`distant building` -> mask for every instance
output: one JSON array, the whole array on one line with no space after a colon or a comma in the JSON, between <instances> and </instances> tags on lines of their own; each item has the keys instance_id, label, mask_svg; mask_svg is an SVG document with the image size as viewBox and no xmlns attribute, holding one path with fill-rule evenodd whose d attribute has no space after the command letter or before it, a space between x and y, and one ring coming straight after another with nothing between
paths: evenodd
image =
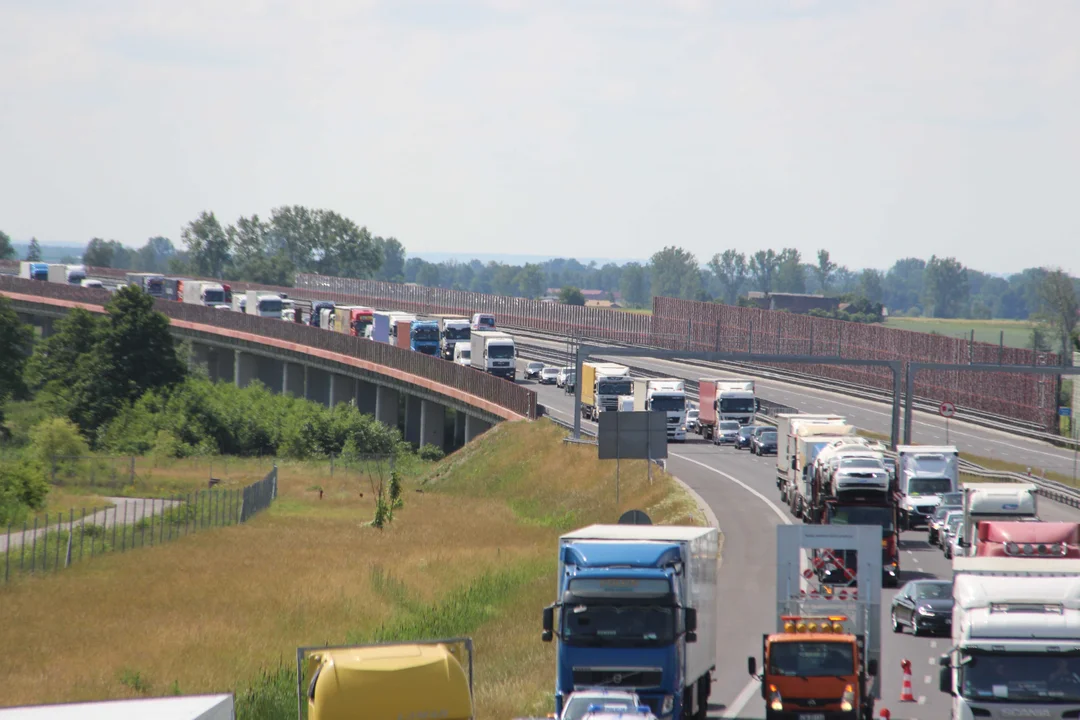
<instances>
[{"instance_id":1,"label":"distant building","mask_svg":"<svg viewBox=\"0 0 1080 720\"><path fill-rule=\"evenodd\" d=\"M779 310L799 314L806 314L815 308L827 311L837 311L840 307L840 301L836 298L815 294L781 293L765 293L757 291L749 291L747 295L747 300L752 307L771 310Z\"/></svg>"},{"instance_id":2,"label":"distant building","mask_svg":"<svg viewBox=\"0 0 1080 720\"><path fill-rule=\"evenodd\" d=\"M610 301L613 296L616 303L621 300L621 295L619 291L607 291L596 289L582 289L581 292L587 302L590 300L599 300ZM561 288L549 288L545 291L547 296L558 297Z\"/></svg>"}]
</instances>

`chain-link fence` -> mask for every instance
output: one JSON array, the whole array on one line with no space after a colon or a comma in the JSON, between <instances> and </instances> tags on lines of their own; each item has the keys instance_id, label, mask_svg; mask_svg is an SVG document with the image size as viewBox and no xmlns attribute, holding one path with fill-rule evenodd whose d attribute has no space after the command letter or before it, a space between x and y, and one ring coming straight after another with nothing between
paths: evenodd
<instances>
[{"instance_id":1,"label":"chain-link fence","mask_svg":"<svg viewBox=\"0 0 1080 720\"><path fill-rule=\"evenodd\" d=\"M277 496L277 465L263 479L240 489L209 489L157 498L113 497L109 506L74 509L25 519L18 525L9 522L0 540L0 576L5 584L23 575L54 572L95 556L111 552L125 552L143 547L159 545L212 528L229 526L248 521L257 513L267 508Z\"/></svg>"}]
</instances>

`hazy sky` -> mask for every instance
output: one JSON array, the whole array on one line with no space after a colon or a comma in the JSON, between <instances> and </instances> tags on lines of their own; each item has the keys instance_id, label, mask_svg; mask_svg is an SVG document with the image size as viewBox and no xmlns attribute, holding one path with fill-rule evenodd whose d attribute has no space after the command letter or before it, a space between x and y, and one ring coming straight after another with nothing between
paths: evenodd
<instances>
[{"instance_id":1,"label":"hazy sky","mask_svg":"<svg viewBox=\"0 0 1080 720\"><path fill-rule=\"evenodd\" d=\"M705 259L726 248L797 247L807 257L823 246L849 267L885 267L901 256L956 255L963 263L994 273L1053 263L1080 275L1080 42L1080 3L1072 0L532 0L333 0L307 3L260 0L0 0L0 227L18 240L81 243L96 235L138 246L157 233L179 240L181 226L207 208L224 222L292 203L337 210L378 234L397 236L409 250L644 258L664 244L681 244Z\"/></svg>"}]
</instances>

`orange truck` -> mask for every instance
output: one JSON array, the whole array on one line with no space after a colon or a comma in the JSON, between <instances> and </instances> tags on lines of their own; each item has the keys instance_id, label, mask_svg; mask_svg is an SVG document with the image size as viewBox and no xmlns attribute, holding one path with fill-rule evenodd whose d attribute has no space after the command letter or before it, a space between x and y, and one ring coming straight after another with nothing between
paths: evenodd
<instances>
[{"instance_id":1,"label":"orange truck","mask_svg":"<svg viewBox=\"0 0 1080 720\"><path fill-rule=\"evenodd\" d=\"M1067 558L1080 559L1080 523L1059 522L999 521L980 521L977 527L978 542L975 556L1046 558Z\"/></svg>"}]
</instances>

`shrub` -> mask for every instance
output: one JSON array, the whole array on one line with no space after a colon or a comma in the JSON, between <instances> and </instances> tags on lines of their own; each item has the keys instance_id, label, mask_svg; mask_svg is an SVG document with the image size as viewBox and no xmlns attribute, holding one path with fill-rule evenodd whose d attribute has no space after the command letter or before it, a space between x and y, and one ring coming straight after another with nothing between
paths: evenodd
<instances>
[{"instance_id":1,"label":"shrub","mask_svg":"<svg viewBox=\"0 0 1080 720\"><path fill-rule=\"evenodd\" d=\"M445 452L440 446L429 444L420 448L417 455L422 459L430 461L437 461L445 457Z\"/></svg>"},{"instance_id":2,"label":"shrub","mask_svg":"<svg viewBox=\"0 0 1080 720\"><path fill-rule=\"evenodd\" d=\"M71 476L75 473L79 459L86 457L90 452L89 447L76 425L66 418L54 417L40 422L31 429L30 435L29 457L43 468L55 469L57 475Z\"/></svg>"},{"instance_id":3,"label":"shrub","mask_svg":"<svg viewBox=\"0 0 1080 720\"><path fill-rule=\"evenodd\" d=\"M49 489L40 468L31 462L21 461L0 464L0 525L19 521L31 510L43 510Z\"/></svg>"}]
</instances>

